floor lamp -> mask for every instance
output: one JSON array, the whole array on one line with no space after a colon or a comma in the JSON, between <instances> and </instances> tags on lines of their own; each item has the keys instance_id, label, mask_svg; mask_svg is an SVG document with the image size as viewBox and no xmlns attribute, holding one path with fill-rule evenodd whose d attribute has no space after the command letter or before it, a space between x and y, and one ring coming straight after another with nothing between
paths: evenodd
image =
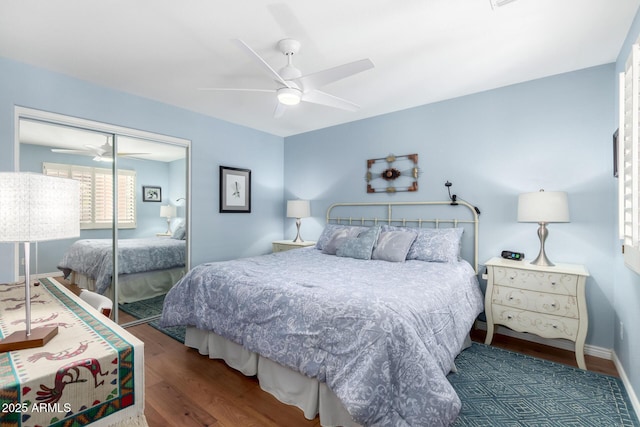
<instances>
[{"instance_id":1,"label":"floor lamp","mask_svg":"<svg viewBox=\"0 0 640 427\"><path fill-rule=\"evenodd\" d=\"M43 327L31 329L30 256L30 242L45 241L76 237L80 236L80 181L31 173L9 172L0 172L0 242L23 243L24 251L25 295L26 329L14 332L0 341L0 352L10 351L43 346L57 334L57 327Z\"/></svg>"}]
</instances>

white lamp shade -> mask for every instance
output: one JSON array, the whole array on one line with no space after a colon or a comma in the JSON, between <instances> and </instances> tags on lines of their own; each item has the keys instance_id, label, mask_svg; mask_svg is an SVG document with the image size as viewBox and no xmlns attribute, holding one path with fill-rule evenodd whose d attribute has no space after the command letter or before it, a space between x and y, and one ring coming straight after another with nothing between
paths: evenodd
<instances>
[{"instance_id":1,"label":"white lamp shade","mask_svg":"<svg viewBox=\"0 0 640 427\"><path fill-rule=\"evenodd\" d=\"M160 215L161 217L172 218L176 216L176 207L172 205L165 205L160 207Z\"/></svg>"},{"instance_id":2,"label":"white lamp shade","mask_svg":"<svg viewBox=\"0 0 640 427\"><path fill-rule=\"evenodd\" d=\"M538 192L524 193L519 195L518 204L518 222L525 222L548 223L565 222L570 222L567 192L547 191L542 190Z\"/></svg>"},{"instance_id":3,"label":"white lamp shade","mask_svg":"<svg viewBox=\"0 0 640 427\"><path fill-rule=\"evenodd\" d=\"M0 172L0 242L33 242L78 237L80 233L80 181L31 173L9 172Z\"/></svg>"},{"instance_id":4,"label":"white lamp shade","mask_svg":"<svg viewBox=\"0 0 640 427\"><path fill-rule=\"evenodd\" d=\"M287 203L287 217L296 218L304 218L310 216L310 204L308 200L288 200Z\"/></svg>"}]
</instances>

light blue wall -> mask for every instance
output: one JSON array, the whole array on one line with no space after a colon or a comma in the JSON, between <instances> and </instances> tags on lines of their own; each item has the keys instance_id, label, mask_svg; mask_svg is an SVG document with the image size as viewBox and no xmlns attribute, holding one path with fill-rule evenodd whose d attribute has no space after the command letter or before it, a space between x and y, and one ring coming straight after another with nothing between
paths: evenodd
<instances>
[{"instance_id":1,"label":"light blue wall","mask_svg":"<svg viewBox=\"0 0 640 427\"><path fill-rule=\"evenodd\" d=\"M637 331L640 324L640 276L624 266L624 261L620 250L621 244L617 239L616 233L615 242L616 248L613 266L615 274L615 282L614 305L616 316L614 324L614 338L615 342L614 349L624 368L627 376L637 394L640 393L640 343L640 332ZM637 41L640 36L640 11L636 16L616 63L616 73L624 70L625 62L631 51L631 45ZM623 323L624 338L621 338L620 322ZM614 126L618 126L618 114ZM616 97L616 108L617 104L618 97Z\"/></svg>"},{"instance_id":2,"label":"light blue wall","mask_svg":"<svg viewBox=\"0 0 640 427\"><path fill-rule=\"evenodd\" d=\"M12 171L16 169L14 153L14 107L19 106L37 109L183 138L192 141L192 218L191 229L192 265L212 260L227 259L270 252L272 240L282 238L283 174L283 142L282 138L147 99L109 89L35 67L0 57L0 171ZM218 209L218 165L234 166L251 169L253 178L252 214L219 214ZM13 280L14 251L12 244L0 244L0 281Z\"/></svg>"},{"instance_id":3,"label":"light blue wall","mask_svg":"<svg viewBox=\"0 0 640 427\"><path fill-rule=\"evenodd\" d=\"M612 239L616 219L615 198L615 180L612 175L612 143L615 81L614 66L610 64L450 100L285 138L285 198L308 198L312 200L312 218L303 219L303 235L309 240L317 238L322 228L326 208L333 202L389 200L447 200L445 181L452 181L454 193L480 208L480 262L485 261L505 249L523 251L530 258L538 252L537 225L516 222L517 194L541 189L568 191L572 221L567 224L551 224L546 247L551 261L585 264L592 276L586 281L590 321L586 343L612 349L614 342L613 278L611 267L616 248ZM419 180L419 191L413 193L367 194L365 188L366 159L383 157L390 153L399 155L417 153L422 174ZM285 236L295 236L293 220L285 222Z\"/></svg>"}]
</instances>

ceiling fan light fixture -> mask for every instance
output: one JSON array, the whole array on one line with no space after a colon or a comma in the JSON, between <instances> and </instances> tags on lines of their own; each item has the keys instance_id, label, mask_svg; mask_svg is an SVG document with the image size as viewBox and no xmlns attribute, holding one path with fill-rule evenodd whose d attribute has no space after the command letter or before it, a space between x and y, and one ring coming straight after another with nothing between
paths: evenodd
<instances>
[{"instance_id":1,"label":"ceiling fan light fixture","mask_svg":"<svg viewBox=\"0 0 640 427\"><path fill-rule=\"evenodd\" d=\"M278 89L277 93L278 101L284 105L291 106L296 105L300 103L302 94L300 90L286 87Z\"/></svg>"},{"instance_id":2,"label":"ceiling fan light fixture","mask_svg":"<svg viewBox=\"0 0 640 427\"><path fill-rule=\"evenodd\" d=\"M492 9L494 9L505 5L514 1L516 0L490 0L490 2Z\"/></svg>"},{"instance_id":3,"label":"ceiling fan light fixture","mask_svg":"<svg viewBox=\"0 0 640 427\"><path fill-rule=\"evenodd\" d=\"M95 156L93 159L93 161L104 162L108 162L112 163L113 162L113 158L111 157L99 156Z\"/></svg>"}]
</instances>

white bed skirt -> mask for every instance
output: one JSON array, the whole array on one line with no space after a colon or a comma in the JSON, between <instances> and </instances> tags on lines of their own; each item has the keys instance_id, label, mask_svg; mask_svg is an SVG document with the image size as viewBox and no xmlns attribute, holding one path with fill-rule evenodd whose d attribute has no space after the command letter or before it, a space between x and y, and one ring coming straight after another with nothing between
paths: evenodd
<instances>
[{"instance_id":1,"label":"white bed skirt","mask_svg":"<svg viewBox=\"0 0 640 427\"><path fill-rule=\"evenodd\" d=\"M248 376L257 376L261 388L272 395L285 404L293 405L301 409L307 419L313 419L319 415L321 425L325 427L341 426L346 427L356 427L360 425L355 423L340 401L326 384L305 376L248 350L212 332L200 330L189 326L186 331L185 345L197 349L202 355L207 355L212 359L222 359L231 367Z\"/></svg>"},{"instance_id":2,"label":"white bed skirt","mask_svg":"<svg viewBox=\"0 0 640 427\"><path fill-rule=\"evenodd\" d=\"M185 272L184 266L171 269L150 271L141 273L125 274L118 276L119 296L118 303L129 303L151 298L166 294L171 287L184 276ZM81 288L90 290L95 292L95 280L83 274L72 271L71 281ZM104 295L115 301L111 284Z\"/></svg>"}]
</instances>

